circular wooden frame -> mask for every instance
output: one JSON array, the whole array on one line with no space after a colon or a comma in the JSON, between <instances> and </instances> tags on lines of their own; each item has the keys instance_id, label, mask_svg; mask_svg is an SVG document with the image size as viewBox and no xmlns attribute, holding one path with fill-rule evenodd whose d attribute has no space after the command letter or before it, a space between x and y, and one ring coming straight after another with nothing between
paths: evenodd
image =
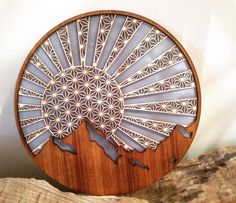
<instances>
[{"instance_id":1,"label":"circular wooden frame","mask_svg":"<svg viewBox=\"0 0 236 203\"><path fill-rule=\"evenodd\" d=\"M200 120L201 104L201 97L200 86L196 71L192 62L187 52L175 37L160 25L153 21L142 16L124 11L106 10L101 10L82 14L71 18L63 22L56 26L44 35L35 45L26 58L23 64L17 80L15 92L15 116L18 130L24 145L31 157L45 173L60 183L75 191L90 194L99 195L122 194L134 191L145 187L157 181L171 171L182 158L185 154L193 141ZM115 14L131 16L144 21L156 27L174 41L175 43L185 56L190 66L193 73L196 85L198 104L198 108L195 122L187 128L193 134L189 139L181 135L177 126L168 139L160 144L156 151L146 150L144 154L134 151L127 153L122 149L119 149L123 156L130 158L136 158L150 164L149 165L150 170L141 170L128 164L126 159L120 159L117 165L107 158L103 150L95 143L90 141L88 132L84 122L78 129L65 139L65 142L71 144L77 148L79 156L75 156L71 153L60 151L53 143L51 139L47 144L42 152L36 156L33 156L25 141L22 130L19 123L19 114L17 109L18 99L18 93L20 85L20 80L23 74L27 64L35 51L40 45L44 41L54 32L65 25L80 18L102 14ZM88 153L84 154L82 152L86 149ZM90 164L86 164L88 159Z\"/></svg>"}]
</instances>

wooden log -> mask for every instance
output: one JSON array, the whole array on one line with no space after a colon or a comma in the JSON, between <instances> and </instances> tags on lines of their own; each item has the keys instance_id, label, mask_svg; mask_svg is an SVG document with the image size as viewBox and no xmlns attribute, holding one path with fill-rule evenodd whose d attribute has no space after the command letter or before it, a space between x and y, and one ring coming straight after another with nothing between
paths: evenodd
<instances>
[{"instance_id":1,"label":"wooden log","mask_svg":"<svg viewBox=\"0 0 236 203\"><path fill-rule=\"evenodd\" d=\"M60 191L52 186L44 180L38 180L31 178L32 179L20 178L5 178L0 180L0 203L13 203L17 202L28 203L46 203L50 202L67 203L77 202L82 203L105 203L116 202L127 203L131 202L140 203L145 203L149 201L145 200L140 200L134 197L127 197L105 196L97 196L77 195L72 193Z\"/></svg>"},{"instance_id":2,"label":"wooden log","mask_svg":"<svg viewBox=\"0 0 236 203\"><path fill-rule=\"evenodd\" d=\"M49 202L120 202L153 202L157 203L166 202L216 202L236 202L236 146L219 149L190 160L180 162L175 170L169 174L160 181L147 188L128 195L120 197L112 196L95 196L77 195L72 193L60 191L43 180L28 179L20 178L8 178L0 179L0 202Z\"/></svg>"},{"instance_id":3,"label":"wooden log","mask_svg":"<svg viewBox=\"0 0 236 203\"><path fill-rule=\"evenodd\" d=\"M176 169L165 177L162 180L148 188L137 192L132 194L131 196L157 203L166 202L189 202L216 203L220 202L225 203L232 202L236 202L236 146L232 147L228 147L216 150L211 152L192 159L187 161L183 161L179 163Z\"/></svg>"}]
</instances>

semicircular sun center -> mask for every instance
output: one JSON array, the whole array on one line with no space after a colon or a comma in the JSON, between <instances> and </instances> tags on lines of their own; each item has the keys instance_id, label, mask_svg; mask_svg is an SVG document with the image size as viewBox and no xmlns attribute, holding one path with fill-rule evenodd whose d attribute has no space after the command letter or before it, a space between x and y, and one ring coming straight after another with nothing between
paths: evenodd
<instances>
[{"instance_id":1,"label":"semicircular sun center","mask_svg":"<svg viewBox=\"0 0 236 203\"><path fill-rule=\"evenodd\" d=\"M67 136L79 127L79 126L84 119L88 120L93 124L95 128L101 130L105 135L107 137L113 133L121 121L123 115L124 103L122 92L116 82L102 70L88 66L76 66L78 67L69 68L58 74L55 77L48 85L43 95L42 106L42 111L46 125L51 130L53 137L62 138Z\"/></svg>"}]
</instances>

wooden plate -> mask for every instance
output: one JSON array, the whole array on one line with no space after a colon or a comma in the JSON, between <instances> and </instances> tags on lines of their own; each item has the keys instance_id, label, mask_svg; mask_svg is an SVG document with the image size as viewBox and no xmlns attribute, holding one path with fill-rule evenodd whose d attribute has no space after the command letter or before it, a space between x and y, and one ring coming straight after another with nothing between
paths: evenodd
<instances>
[{"instance_id":1,"label":"wooden plate","mask_svg":"<svg viewBox=\"0 0 236 203\"><path fill-rule=\"evenodd\" d=\"M29 154L45 173L67 187L79 192L98 195L121 194L131 192L146 187L155 182L172 170L185 154L194 138L200 117L201 100L199 83L194 65L182 45L166 30L161 26L153 21L139 15L121 11L96 11L79 15L69 19L56 26L41 38L26 57L17 81L15 95L15 112L17 125L23 142Z\"/></svg>"}]
</instances>

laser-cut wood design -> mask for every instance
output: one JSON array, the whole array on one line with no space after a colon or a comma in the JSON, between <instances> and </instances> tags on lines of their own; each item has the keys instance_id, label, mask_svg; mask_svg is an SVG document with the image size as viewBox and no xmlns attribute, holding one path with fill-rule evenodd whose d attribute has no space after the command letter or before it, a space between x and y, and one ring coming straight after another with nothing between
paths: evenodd
<instances>
[{"instance_id":1,"label":"laser-cut wood design","mask_svg":"<svg viewBox=\"0 0 236 203\"><path fill-rule=\"evenodd\" d=\"M125 167L131 167L135 170L140 170L144 173L153 173L153 163L141 158L147 156L160 156L159 144L164 146L173 139L184 139L187 147L193 138L198 124L200 113L200 90L195 70L189 57L180 44L165 29L149 20L134 14L118 11L100 11L77 16L57 26L43 37L31 51L24 64L17 83L16 94L16 112L17 122L22 138L38 163L50 176L54 177L44 164L40 161L45 153L49 153L47 143L66 156L82 157L79 146L75 147L74 142L68 144L62 140L75 136L86 136L76 132L82 127L86 131L88 139L102 149L107 159L113 161L114 166L119 165L124 166L124 161L127 160ZM75 186L60 179L60 182L74 189L95 194L121 193L131 191L146 185L148 183L134 184L134 188L116 189L114 185L111 193L106 185L103 192L95 192L89 188L83 188L77 179ZM166 173L163 169L160 174L150 180L155 181ZM173 155L178 158L182 157L187 148L184 148L179 154ZM73 162L77 170L81 167ZM78 143L87 147L88 143ZM182 138L172 138L177 136L182 136ZM150 155L148 150L153 151ZM91 161L87 160L83 164Z\"/></svg>"}]
</instances>

